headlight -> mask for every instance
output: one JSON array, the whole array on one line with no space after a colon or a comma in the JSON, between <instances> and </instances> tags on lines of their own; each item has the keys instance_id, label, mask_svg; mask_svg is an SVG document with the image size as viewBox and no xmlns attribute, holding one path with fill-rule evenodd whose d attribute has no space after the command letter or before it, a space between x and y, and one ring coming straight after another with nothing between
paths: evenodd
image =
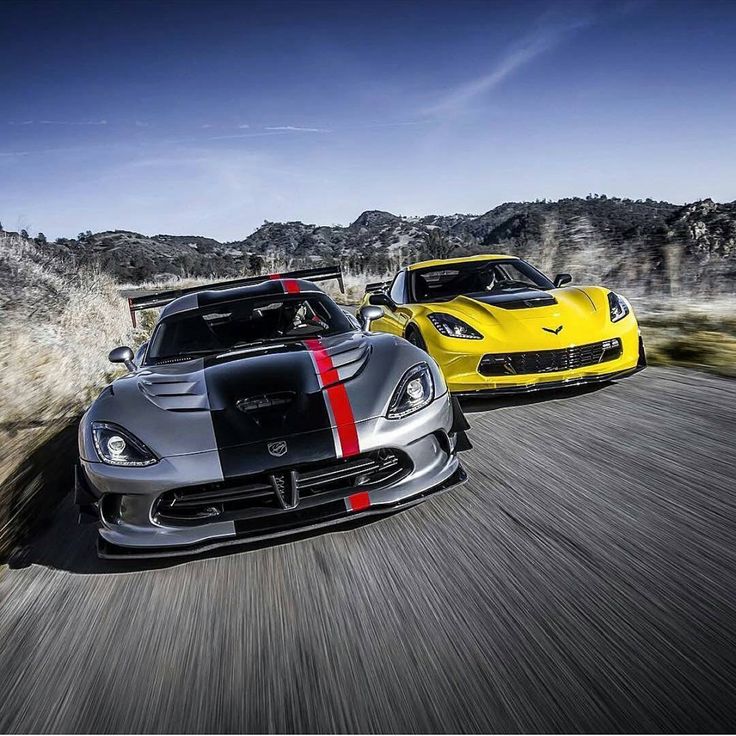
<instances>
[{"instance_id":1,"label":"headlight","mask_svg":"<svg viewBox=\"0 0 736 736\"><path fill-rule=\"evenodd\" d=\"M610 318L612 322L618 322L629 314L630 308L626 299L613 292L608 292L608 298L610 313Z\"/></svg>"},{"instance_id":2,"label":"headlight","mask_svg":"<svg viewBox=\"0 0 736 736\"><path fill-rule=\"evenodd\" d=\"M442 334L448 337L478 340L484 337L472 327L461 320L449 314L439 312L429 314L428 318L435 328Z\"/></svg>"},{"instance_id":3,"label":"headlight","mask_svg":"<svg viewBox=\"0 0 736 736\"><path fill-rule=\"evenodd\" d=\"M434 387L430 369L427 363L419 363L406 372L402 378L390 402L387 417L391 419L398 419L409 415L428 405L434 397Z\"/></svg>"},{"instance_id":4,"label":"headlight","mask_svg":"<svg viewBox=\"0 0 736 736\"><path fill-rule=\"evenodd\" d=\"M96 451L100 459L107 464L119 466L147 466L158 462L158 458L139 440L123 429L113 424L102 422L92 422L92 435Z\"/></svg>"}]
</instances>

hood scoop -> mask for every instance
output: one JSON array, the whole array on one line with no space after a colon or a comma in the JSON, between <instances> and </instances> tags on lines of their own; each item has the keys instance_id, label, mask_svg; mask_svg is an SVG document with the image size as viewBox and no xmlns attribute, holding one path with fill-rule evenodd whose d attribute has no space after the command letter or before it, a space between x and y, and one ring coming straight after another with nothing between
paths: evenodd
<instances>
[{"instance_id":1,"label":"hood scoop","mask_svg":"<svg viewBox=\"0 0 736 736\"><path fill-rule=\"evenodd\" d=\"M489 293L478 293L466 295L470 298L482 303L506 309L524 309L540 307L552 306L557 304L557 300L549 293L539 290L531 289L497 294Z\"/></svg>"},{"instance_id":2,"label":"hood scoop","mask_svg":"<svg viewBox=\"0 0 736 736\"><path fill-rule=\"evenodd\" d=\"M201 372L194 373L173 375L158 375L154 374L141 377L138 383L140 390L153 404L162 409L170 411L201 411L210 409L206 389Z\"/></svg>"}]
</instances>

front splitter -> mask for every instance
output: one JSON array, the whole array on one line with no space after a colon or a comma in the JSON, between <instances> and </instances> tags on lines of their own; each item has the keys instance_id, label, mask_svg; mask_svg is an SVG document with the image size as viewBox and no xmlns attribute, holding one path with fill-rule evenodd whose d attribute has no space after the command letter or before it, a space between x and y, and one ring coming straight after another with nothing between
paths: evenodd
<instances>
[{"instance_id":1,"label":"front splitter","mask_svg":"<svg viewBox=\"0 0 736 736\"><path fill-rule=\"evenodd\" d=\"M564 389L609 382L628 377L644 369L645 366L638 365L632 369L612 373L589 376L584 376L556 381L549 381L494 388L480 388L476 390L453 391L452 396L460 398L490 398L497 396L516 394L527 394L542 391Z\"/></svg>"}]
</instances>

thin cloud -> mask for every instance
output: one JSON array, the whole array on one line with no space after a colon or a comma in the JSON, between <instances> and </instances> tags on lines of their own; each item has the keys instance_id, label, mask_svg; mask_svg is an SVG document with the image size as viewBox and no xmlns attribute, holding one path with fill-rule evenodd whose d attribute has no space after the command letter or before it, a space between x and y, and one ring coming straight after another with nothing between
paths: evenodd
<instances>
[{"instance_id":1,"label":"thin cloud","mask_svg":"<svg viewBox=\"0 0 736 736\"><path fill-rule=\"evenodd\" d=\"M546 52L557 46L575 32L591 24L590 19L577 19L560 23L543 23L535 30L518 40L496 64L484 74L459 85L443 96L438 102L424 110L425 115L448 115L460 113L499 86L518 70L527 65Z\"/></svg>"},{"instance_id":2,"label":"thin cloud","mask_svg":"<svg viewBox=\"0 0 736 736\"><path fill-rule=\"evenodd\" d=\"M251 125L247 124L241 124L237 126L240 129L249 129Z\"/></svg>"},{"instance_id":3,"label":"thin cloud","mask_svg":"<svg viewBox=\"0 0 736 736\"><path fill-rule=\"evenodd\" d=\"M39 124L43 125L82 126L103 126L108 124L106 120L65 121L57 120L40 120Z\"/></svg>"},{"instance_id":4,"label":"thin cloud","mask_svg":"<svg viewBox=\"0 0 736 736\"><path fill-rule=\"evenodd\" d=\"M286 131L276 130L271 131L242 133L240 134L233 134L214 136L209 137L208 140L216 140L239 139L263 137L285 135Z\"/></svg>"},{"instance_id":5,"label":"thin cloud","mask_svg":"<svg viewBox=\"0 0 736 736\"><path fill-rule=\"evenodd\" d=\"M10 125L17 125L24 126L33 125L35 121L31 120L27 120L18 122L14 121L8 121L9 126Z\"/></svg>"},{"instance_id":6,"label":"thin cloud","mask_svg":"<svg viewBox=\"0 0 736 736\"><path fill-rule=\"evenodd\" d=\"M288 125L284 125L282 126L266 126L265 130L272 131L299 132L326 133L334 132L332 130L320 128L304 127Z\"/></svg>"},{"instance_id":7,"label":"thin cloud","mask_svg":"<svg viewBox=\"0 0 736 736\"><path fill-rule=\"evenodd\" d=\"M150 127L150 123L144 121L140 121L136 120L135 122L135 126L137 127L144 128Z\"/></svg>"}]
</instances>

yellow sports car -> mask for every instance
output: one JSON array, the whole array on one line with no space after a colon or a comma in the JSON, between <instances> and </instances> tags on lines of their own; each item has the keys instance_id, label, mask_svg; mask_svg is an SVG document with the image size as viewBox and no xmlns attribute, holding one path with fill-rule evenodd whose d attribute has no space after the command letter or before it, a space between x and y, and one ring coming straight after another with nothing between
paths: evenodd
<instances>
[{"instance_id":1,"label":"yellow sports car","mask_svg":"<svg viewBox=\"0 0 736 736\"><path fill-rule=\"evenodd\" d=\"M399 271L392 282L367 285L363 305L381 306L384 312L379 318L367 313L371 330L396 334L425 349L441 366L451 391L460 395L532 391L541 389L608 381L630 375L647 365L636 317L627 299L602 286L565 286L573 280L569 274L558 274L552 281L522 259L504 255L482 255L470 257L429 261L413 264Z\"/></svg>"}]
</instances>

